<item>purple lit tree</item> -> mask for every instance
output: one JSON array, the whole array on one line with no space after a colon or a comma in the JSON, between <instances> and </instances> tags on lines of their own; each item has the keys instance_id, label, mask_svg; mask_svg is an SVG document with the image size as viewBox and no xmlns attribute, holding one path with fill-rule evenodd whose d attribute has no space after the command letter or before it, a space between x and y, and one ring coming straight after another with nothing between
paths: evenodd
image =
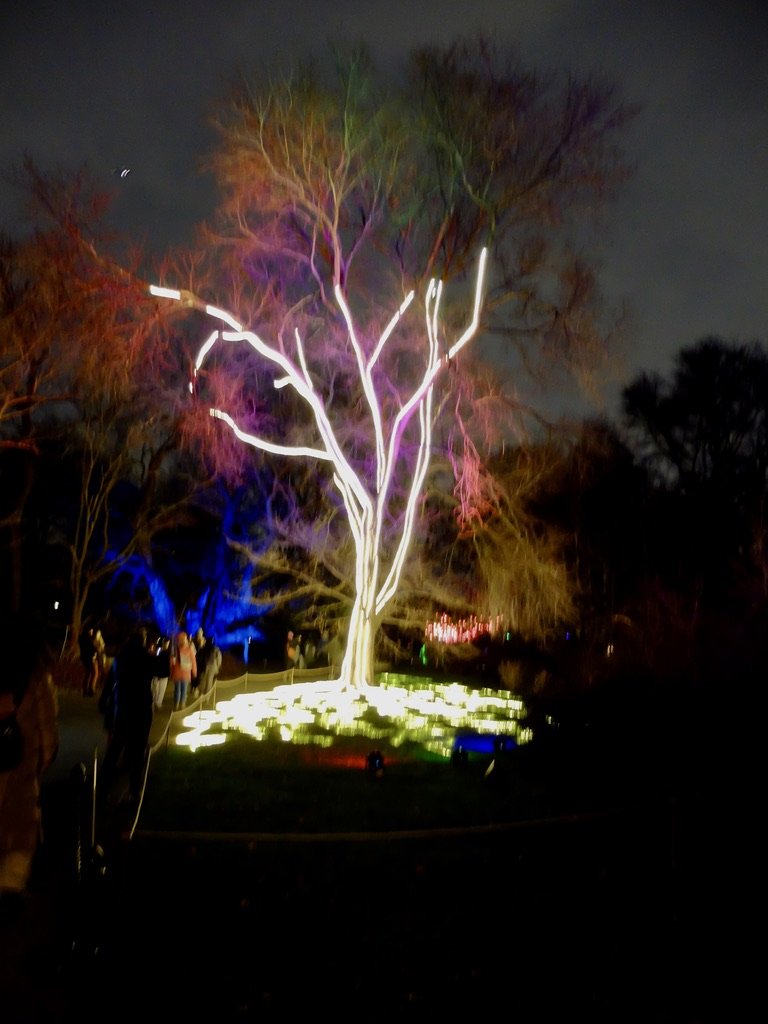
<instances>
[{"instance_id":1,"label":"purple lit tree","mask_svg":"<svg viewBox=\"0 0 768 1024\"><path fill-rule=\"evenodd\" d=\"M377 338L367 348L362 341L339 283L333 289L358 368L368 432L372 440L370 458L358 467L344 450L343 443L333 424L325 398L314 384L301 335L295 331L296 360L289 359L280 349L263 341L259 335L244 328L230 313L206 304L203 312L226 326L210 335L198 353L195 368L198 373L216 343L244 341L276 368L275 389L291 386L306 406L320 442L316 445L283 444L244 430L226 410L211 407L210 415L226 423L240 441L269 453L328 463L334 484L346 512L355 550L354 574L355 590L341 675L342 685L361 686L374 682L374 639L385 608L396 592L410 544L418 502L429 465L433 414L433 386L438 375L476 333L479 320L486 253L483 249L476 281L471 320L456 340L445 342L439 315L441 288L434 280L428 284L425 299L425 368L410 394L397 399L398 412L387 421L377 388L394 389L391 375L385 384L376 382L376 369L385 352L386 345L415 296L410 292ZM389 532L387 524L391 517L396 475L404 470L411 476L400 517L401 527L387 567L382 559L382 540ZM152 285L152 294L199 306L192 294ZM405 439L415 426L415 460L400 468Z\"/></svg>"},{"instance_id":2,"label":"purple lit tree","mask_svg":"<svg viewBox=\"0 0 768 1024\"><path fill-rule=\"evenodd\" d=\"M553 99L551 81L501 63L483 41L414 53L403 89L378 88L366 54L337 58L335 84L306 69L256 91L244 83L216 122L222 140L211 161L222 195L216 220L204 228L200 254L163 275L172 286L152 289L197 320L206 338L195 360L194 392L211 415L203 429L220 466L239 458L231 442L242 441L274 459L274 501L269 502L271 545L239 549L265 576L291 580L290 595L261 591L270 602L304 599L315 619L345 619L347 638L341 681L352 687L373 682L376 636L393 607L404 608L403 583L414 598L404 620L424 627L423 608L451 596L439 574L428 575L411 540L428 487L450 494L461 531L481 530L500 503L481 453L518 428L521 405L516 388L488 388L461 352L476 333L497 335L510 372L553 364L582 373L603 344L594 274L568 241L571 226L584 238L584 220L572 215L605 195L625 175L610 140L625 118L608 88L573 80ZM433 429L450 408L453 426L442 435ZM494 270L486 287L486 252Z\"/></svg>"}]
</instances>

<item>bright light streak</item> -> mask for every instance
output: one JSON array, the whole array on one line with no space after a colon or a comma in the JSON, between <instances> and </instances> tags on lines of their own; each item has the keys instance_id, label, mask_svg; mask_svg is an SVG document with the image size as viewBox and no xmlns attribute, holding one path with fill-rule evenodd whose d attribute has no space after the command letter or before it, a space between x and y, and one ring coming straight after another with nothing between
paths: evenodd
<instances>
[{"instance_id":1,"label":"bright light streak","mask_svg":"<svg viewBox=\"0 0 768 1024\"><path fill-rule=\"evenodd\" d=\"M208 731L215 718L215 711L207 710L201 710L188 715L183 721L184 726L190 731L178 734L176 741L177 745L186 746L194 751L200 748L224 744L226 737L221 733L212 733Z\"/></svg>"},{"instance_id":2,"label":"bright light streak","mask_svg":"<svg viewBox=\"0 0 768 1024\"><path fill-rule=\"evenodd\" d=\"M392 318L382 334L380 339L376 347L369 360L368 366L369 370L375 365L383 348L392 332L412 301L416 294L412 290L406 297L397 312Z\"/></svg>"},{"instance_id":3,"label":"bright light streak","mask_svg":"<svg viewBox=\"0 0 768 1024\"><path fill-rule=\"evenodd\" d=\"M196 358L195 365L195 375L198 372L207 354L219 338L220 334L219 330L215 330L201 347Z\"/></svg>"},{"instance_id":4,"label":"bright light streak","mask_svg":"<svg viewBox=\"0 0 768 1024\"><path fill-rule=\"evenodd\" d=\"M206 313L228 324L235 332L242 332L243 328L239 321L233 315L227 311L211 305L206 305L205 309Z\"/></svg>"},{"instance_id":5,"label":"bright light streak","mask_svg":"<svg viewBox=\"0 0 768 1024\"><path fill-rule=\"evenodd\" d=\"M149 291L153 295L159 297L167 298L175 300L180 300L181 296L181 292L177 289L173 289L154 285L150 285Z\"/></svg>"},{"instance_id":6,"label":"bright light streak","mask_svg":"<svg viewBox=\"0 0 768 1024\"><path fill-rule=\"evenodd\" d=\"M229 414L217 409L210 409L210 415L225 422L239 439L245 443L274 454L300 455L327 460L331 460L331 456L325 450L302 446L289 446L272 443L241 430Z\"/></svg>"},{"instance_id":7,"label":"bright light streak","mask_svg":"<svg viewBox=\"0 0 768 1024\"><path fill-rule=\"evenodd\" d=\"M480 310L482 301L487 254L488 250L484 247L481 252L477 280L473 313L472 320L464 332L448 352L448 359L453 358L458 352L475 334L479 325Z\"/></svg>"},{"instance_id":8,"label":"bright light streak","mask_svg":"<svg viewBox=\"0 0 768 1024\"><path fill-rule=\"evenodd\" d=\"M381 613L388 602L396 592L412 533L416 505L429 463L431 440L431 402L432 386L441 366L437 341L438 313L442 287L431 280L427 290L426 324L430 347L430 359L421 383L398 413L391 432L386 474L382 490L388 490L395 464L400 442L405 426L417 407L420 414L421 438L417 459L417 467L410 490L404 525L399 544L388 575L379 591L375 608L377 614ZM484 247L481 254L475 289L475 297L472 321L449 352L449 358L468 342L477 330L482 299L487 251ZM431 307L430 302L433 297L435 305Z\"/></svg>"}]
</instances>

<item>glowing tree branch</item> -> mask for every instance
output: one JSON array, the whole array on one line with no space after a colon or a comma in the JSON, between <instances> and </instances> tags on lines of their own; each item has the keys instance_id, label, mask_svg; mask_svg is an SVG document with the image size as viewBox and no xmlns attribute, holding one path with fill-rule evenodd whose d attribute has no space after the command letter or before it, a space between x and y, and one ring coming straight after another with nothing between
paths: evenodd
<instances>
[{"instance_id":1,"label":"glowing tree branch","mask_svg":"<svg viewBox=\"0 0 768 1024\"><path fill-rule=\"evenodd\" d=\"M432 430L432 389L439 372L475 335L479 322L487 254L484 248L480 258L471 320L457 340L440 355L439 316L442 286L431 280L425 295L425 325L428 344L426 370L411 396L400 408L387 431L372 373L387 343L413 300L413 293L408 295L387 325L368 359L359 341L352 315L339 286L335 290L336 301L344 319L370 416L375 446L375 483L369 493L368 483L355 472L339 443L322 400L314 388L299 332L295 332L297 363L247 329L226 311L204 303L188 292L151 286L151 294L181 302L222 322L226 327L213 331L198 351L195 366L196 375L217 342L245 342L280 371L272 383L277 390L290 385L308 406L320 436L322 447L278 443L244 431L226 411L212 407L209 414L225 423L241 441L266 452L293 457L309 457L332 463L333 481L344 503L355 545L355 593L341 675L342 684L360 686L373 682L373 648L376 628L385 607L396 592L412 534L418 501L429 464ZM418 444L400 532L385 579L380 582L383 530L404 433L418 413Z\"/></svg>"}]
</instances>

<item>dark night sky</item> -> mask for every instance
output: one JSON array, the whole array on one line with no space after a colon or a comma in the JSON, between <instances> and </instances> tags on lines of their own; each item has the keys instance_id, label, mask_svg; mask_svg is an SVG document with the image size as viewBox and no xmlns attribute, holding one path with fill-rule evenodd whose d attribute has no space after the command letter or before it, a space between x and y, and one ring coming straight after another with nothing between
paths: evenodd
<instances>
[{"instance_id":1,"label":"dark night sky","mask_svg":"<svg viewBox=\"0 0 768 1024\"><path fill-rule=\"evenodd\" d=\"M194 224L210 211L211 187L198 173L198 162L210 146L206 115L237 69L284 68L294 59L312 53L323 56L326 42L365 40L388 68L412 45L447 42L480 31L514 47L524 64L544 70L595 72L617 82L626 101L640 103L643 111L625 138L627 154L639 166L636 178L608 213L609 228L604 237L602 288L610 302L628 302L630 317L616 369L619 386L640 370L667 372L678 349L711 334L738 341L768 341L768 6L765 2L645 0L377 0L206 0L94 3L89 0L9 0L0 16L0 167L7 169L28 152L43 169L87 167L98 183L121 190L115 212L120 227L158 250L190 239ZM0 192L0 225L13 232L14 199L5 184ZM113 168L125 165L132 172L121 184L112 174Z\"/></svg>"}]
</instances>

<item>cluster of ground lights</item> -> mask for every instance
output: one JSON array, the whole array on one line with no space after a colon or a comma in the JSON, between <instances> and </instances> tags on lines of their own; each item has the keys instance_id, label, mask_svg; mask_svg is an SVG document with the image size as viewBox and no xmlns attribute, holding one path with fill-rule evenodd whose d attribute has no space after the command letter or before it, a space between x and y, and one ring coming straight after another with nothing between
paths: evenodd
<instances>
[{"instance_id":1,"label":"cluster of ground lights","mask_svg":"<svg viewBox=\"0 0 768 1024\"><path fill-rule=\"evenodd\" d=\"M522 725L525 709L521 699L486 688L474 689L459 683L445 683L386 673L376 685L357 689L342 688L337 681L296 682L277 686L267 691L244 693L217 702L213 710L196 710L183 719L184 730L177 735L175 742L192 750L224 743L231 732L245 733L257 740L280 739L287 743L332 747L338 737L353 736L395 748L414 743L433 755L449 758L455 750L457 738L468 748L485 740L517 745L530 741L530 731Z\"/></svg>"}]
</instances>

